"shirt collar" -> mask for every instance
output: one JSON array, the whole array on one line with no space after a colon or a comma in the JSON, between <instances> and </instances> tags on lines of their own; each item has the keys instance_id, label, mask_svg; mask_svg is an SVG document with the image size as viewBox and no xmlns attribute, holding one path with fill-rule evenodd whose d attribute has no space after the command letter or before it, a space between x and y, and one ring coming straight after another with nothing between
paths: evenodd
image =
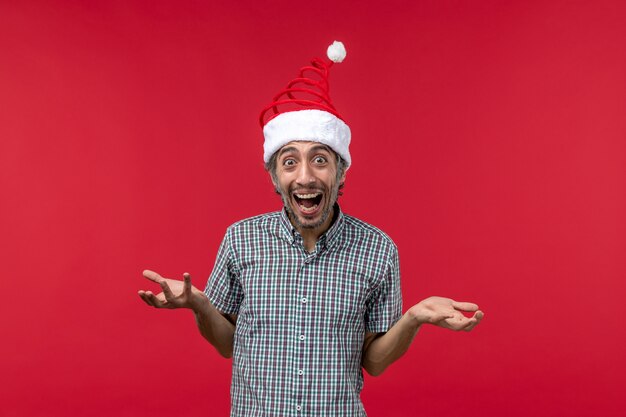
<instances>
[{"instance_id":1,"label":"shirt collar","mask_svg":"<svg viewBox=\"0 0 626 417\"><path fill-rule=\"evenodd\" d=\"M343 228L344 224L344 216L339 205L335 202L334 211L334 220L331 226L323 235L319 237L318 242L322 247L330 248L336 244ZM291 223L285 208L283 208L280 213L281 234L292 244L297 241L302 242L302 239L299 233Z\"/></svg>"}]
</instances>

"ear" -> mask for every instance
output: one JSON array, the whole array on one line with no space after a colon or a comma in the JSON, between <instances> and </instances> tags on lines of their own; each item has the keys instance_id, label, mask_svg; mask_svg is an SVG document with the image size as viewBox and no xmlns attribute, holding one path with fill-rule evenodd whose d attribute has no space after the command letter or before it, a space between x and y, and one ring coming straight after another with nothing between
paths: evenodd
<instances>
[{"instance_id":1,"label":"ear","mask_svg":"<svg viewBox=\"0 0 626 417\"><path fill-rule=\"evenodd\" d=\"M347 170L344 170L344 171L339 181L340 184L344 184L346 179Z\"/></svg>"},{"instance_id":2,"label":"ear","mask_svg":"<svg viewBox=\"0 0 626 417\"><path fill-rule=\"evenodd\" d=\"M270 179L273 185L274 191L275 193L279 195L281 194L280 191L278 184L275 182L273 176L268 172Z\"/></svg>"},{"instance_id":3,"label":"ear","mask_svg":"<svg viewBox=\"0 0 626 417\"><path fill-rule=\"evenodd\" d=\"M274 187L274 188L278 188L278 186L274 179L274 178L268 171L268 174L272 183Z\"/></svg>"}]
</instances>

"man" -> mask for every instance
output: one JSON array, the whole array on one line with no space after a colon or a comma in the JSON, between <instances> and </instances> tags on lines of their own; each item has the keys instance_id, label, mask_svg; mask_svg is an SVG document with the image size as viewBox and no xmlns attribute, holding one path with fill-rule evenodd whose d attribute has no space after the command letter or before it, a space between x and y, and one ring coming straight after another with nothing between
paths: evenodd
<instances>
[{"instance_id":1,"label":"man","mask_svg":"<svg viewBox=\"0 0 626 417\"><path fill-rule=\"evenodd\" d=\"M283 202L284 210L243 220L229 227L219 250L214 268L204 292L192 287L189 274L184 274L182 282L165 278L153 271L144 271L144 276L160 285L163 293L156 295L149 291L139 291L139 295L147 304L159 308L188 308L194 311L200 333L226 358L232 357L231 416L365 416L360 396L363 381L362 368L372 375L379 375L406 352L421 325L430 324L454 330L472 330L484 316L476 305L440 297L431 297L413 306L402 316L397 249L389 237L376 228L341 212L337 200L351 162L349 150L350 131L328 97L328 70L332 65L316 59L279 93L260 116L265 138L265 163L273 183ZM342 44L336 43L329 48L328 56L334 62L340 62L346 54ZM474 312L470 318L462 312Z\"/></svg>"}]
</instances>

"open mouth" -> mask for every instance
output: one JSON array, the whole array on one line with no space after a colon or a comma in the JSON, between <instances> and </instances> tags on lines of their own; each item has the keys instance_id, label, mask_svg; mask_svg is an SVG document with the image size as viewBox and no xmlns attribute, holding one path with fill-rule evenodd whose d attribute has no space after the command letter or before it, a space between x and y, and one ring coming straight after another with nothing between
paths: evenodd
<instances>
[{"instance_id":1,"label":"open mouth","mask_svg":"<svg viewBox=\"0 0 626 417\"><path fill-rule=\"evenodd\" d=\"M313 193L294 193L294 198L298 206L302 212L306 214L313 213L316 211L320 204L323 196L321 192L315 192Z\"/></svg>"}]
</instances>

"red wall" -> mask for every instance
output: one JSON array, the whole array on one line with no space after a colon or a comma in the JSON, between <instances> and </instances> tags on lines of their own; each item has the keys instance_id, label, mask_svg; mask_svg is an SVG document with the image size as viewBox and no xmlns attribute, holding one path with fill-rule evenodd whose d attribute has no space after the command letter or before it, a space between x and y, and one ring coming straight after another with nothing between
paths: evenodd
<instances>
[{"instance_id":1,"label":"red wall","mask_svg":"<svg viewBox=\"0 0 626 417\"><path fill-rule=\"evenodd\" d=\"M224 416L228 413L230 362L220 358L198 334L190 311L156 311L142 304L136 290L152 288L141 277L141 269L151 268L174 278L189 270L196 286L204 286L226 226L239 219L281 207L262 168L262 140L257 113L300 67L337 38L348 46L346 62L332 69L332 98L353 129L353 163L341 201L345 211L383 228L399 244L406 307L432 294L477 302L487 314L482 324L469 334L424 327L406 356L379 378L367 378L363 399L370 416L622 416L626 406L621 387L626 386L625 329L622 318L626 283L626 7L622 1L387 1L384 6L339 2L145 2L120 0L108 2L1 1L0 8L0 202L2 297L0 304L0 416Z\"/></svg>"}]
</instances>

